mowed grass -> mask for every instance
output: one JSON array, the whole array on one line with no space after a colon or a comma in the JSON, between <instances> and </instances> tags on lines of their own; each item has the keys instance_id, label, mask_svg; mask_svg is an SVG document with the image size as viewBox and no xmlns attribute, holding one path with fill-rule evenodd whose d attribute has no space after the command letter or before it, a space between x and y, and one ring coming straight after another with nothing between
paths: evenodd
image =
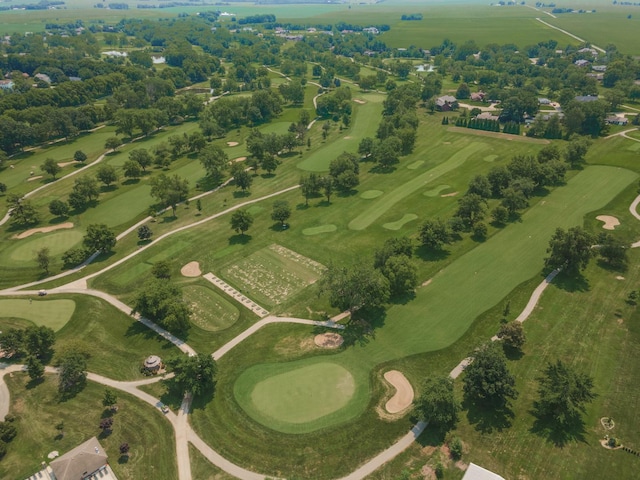
<instances>
[{"instance_id":1,"label":"mowed grass","mask_svg":"<svg viewBox=\"0 0 640 480\"><path fill-rule=\"evenodd\" d=\"M57 331L61 330L70 320L76 309L76 303L70 299L58 299L54 300L50 299L45 300L39 298L30 300L21 298L10 299L10 298L0 299L0 317L5 318L14 318L26 320L32 324L38 326L45 326Z\"/></svg>"},{"instance_id":2,"label":"mowed grass","mask_svg":"<svg viewBox=\"0 0 640 480\"><path fill-rule=\"evenodd\" d=\"M317 280L322 273L323 269L322 265L281 246L274 244L255 252L241 261L227 266L221 272L222 277L238 287L257 303L271 306L279 304Z\"/></svg>"},{"instance_id":3,"label":"mowed grass","mask_svg":"<svg viewBox=\"0 0 640 480\"><path fill-rule=\"evenodd\" d=\"M104 410L102 403L105 387L88 381L85 389L75 397L61 403L57 391L57 376L46 374L44 382L34 386L26 374L16 374L5 377L11 394L10 413L16 416L15 424L18 434L8 446L7 454L0 463L0 477L7 479L26 478L40 470L41 461L49 462L48 453L55 450L63 454L92 437L98 437L109 458L109 463L117 477L122 480L137 480L144 479L173 480L178 477L172 427L157 409L125 393L117 392L119 411L115 413L112 433L107 436L102 435L99 426ZM125 442L130 444L129 461L119 461L119 446ZM62 438L54 426L64 422Z\"/></svg>"},{"instance_id":4,"label":"mowed grass","mask_svg":"<svg viewBox=\"0 0 640 480\"><path fill-rule=\"evenodd\" d=\"M238 310L235 306L211 289L203 286L195 285L182 288L185 301L190 305L192 311L191 322L198 327L204 330L213 332L225 329L234 324L238 319L240 314Z\"/></svg>"},{"instance_id":5,"label":"mowed grass","mask_svg":"<svg viewBox=\"0 0 640 480\"><path fill-rule=\"evenodd\" d=\"M340 365L326 361L309 364L303 360L284 373L272 365L257 365L244 372L235 383L234 394L237 401L254 419L267 426L283 433L305 433L319 429L327 424L327 416L338 413L332 420L346 420L361 408L347 408L356 393L356 385L354 377L349 370ZM361 391L354 403L366 403L368 398L366 385L359 385Z\"/></svg>"},{"instance_id":6,"label":"mowed grass","mask_svg":"<svg viewBox=\"0 0 640 480\"><path fill-rule=\"evenodd\" d=\"M77 245L83 239L83 232L76 229L62 230L49 233L38 233L22 239L13 239L9 242L9 248L5 255L0 255L0 262L11 265L27 262L35 262L36 252L45 247L49 249L49 256L56 256L60 255L73 246Z\"/></svg>"},{"instance_id":7,"label":"mowed grass","mask_svg":"<svg viewBox=\"0 0 640 480\"><path fill-rule=\"evenodd\" d=\"M362 104L358 104L354 103L354 110L357 110L353 124L349 130L346 130L343 137L334 141L330 144L298 163L298 168L306 171L317 172L323 172L328 171L330 162L345 151L355 153L362 138L367 137L374 137L378 126L380 117L382 110L382 106L385 96L380 94L358 94L358 97L363 99L368 103ZM313 126L320 129L323 119ZM353 90L357 87L349 86L352 90L352 95L356 94Z\"/></svg>"}]
</instances>

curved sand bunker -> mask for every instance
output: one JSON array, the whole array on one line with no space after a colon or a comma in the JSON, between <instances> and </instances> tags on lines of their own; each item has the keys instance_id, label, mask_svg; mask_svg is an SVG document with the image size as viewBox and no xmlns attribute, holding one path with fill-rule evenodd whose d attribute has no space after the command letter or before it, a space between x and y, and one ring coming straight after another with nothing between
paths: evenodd
<instances>
[{"instance_id":1,"label":"curved sand bunker","mask_svg":"<svg viewBox=\"0 0 640 480\"><path fill-rule=\"evenodd\" d=\"M414 392L412 386L404 375L400 371L392 370L385 373L384 376L385 380L391 384L396 390L396 392L390 400L386 403L385 408L389 413L393 414L398 413L408 408L414 400Z\"/></svg>"},{"instance_id":2,"label":"curved sand bunker","mask_svg":"<svg viewBox=\"0 0 640 480\"><path fill-rule=\"evenodd\" d=\"M226 143L229 148L230 147L234 147L239 145L239 142L231 141L227 142Z\"/></svg>"},{"instance_id":3,"label":"curved sand bunker","mask_svg":"<svg viewBox=\"0 0 640 480\"><path fill-rule=\"evenodd\" d=\"M359 99L353 99L354 102L360 104L366 104L367 102L363 100Z\"/></svg>"},{"instance_id":4,"label":"curved sand bunker","mask_svg":"<svg viewBox=\"0 0 640 480\"><path fill-rule=\"evenodd\" d=\"M186 277L197 277L201 275L201 271L200 269L199 262L195 261L192 261L182 267L181 272L182 275Z\"/></svg>"},{"instance_id":5,"label":"curved sand bunker","mask_svg":"<svg viewBox=\"0 0 640 480\"><path fill-rule=\"evenodd\" d=\"M247 158L246 156L241 156L243 157L239 157L234 159L233 160L234 163L241 162L245 161Z\"/></svg>"},{"instance_id":6,"label":"curved sand bunker","mask_svg":"<svg viewBox=\"0 0 640 480\"><path fill-rule=\"evenodd\" d=\"M343 337L339 334L331 332L327 332L329 333L319 334L314 337L314 342L318 347L334 349L340 347L344 341Z\"/></svg>"},{"instance_id":7,"label":"curved sand bunker","mask_svg":"<svg viewBox=\"0 0 640 480\"><path fill-rule=\"evenodd\" d=\"M26 238L34 234L39 233L46 233L57 230L62 229L69 229L74 227L74 224L71 222L66 222L57 225L45 227L35 228L26 231L16 235L12 238L21 239Z\"/></svg>"},{"instance_id":8,"label":"curved sand bunker","mask_svg":"<svg viewBox=\"0 0 640 480\"><path fill-rule=\"evenodd\" d=\"M601 228L608 230L614 230L616 226L619 226L620 224L619 220L615 217L607 215L600 215L595 218L598 220L604 222L604 224Z\"/></svg>"},{"instance_id":9,"label":"curved sand bunker","mask_svg":"<svg viewBox=\"0 0 640 480\"><path fill-rule=\"evenodd\" d=\"M27 179L27 181L31 182L32 181L38 180L44 177L41 175L37 175L39 176L32 176Z\"/></svg>"}]
</instances>

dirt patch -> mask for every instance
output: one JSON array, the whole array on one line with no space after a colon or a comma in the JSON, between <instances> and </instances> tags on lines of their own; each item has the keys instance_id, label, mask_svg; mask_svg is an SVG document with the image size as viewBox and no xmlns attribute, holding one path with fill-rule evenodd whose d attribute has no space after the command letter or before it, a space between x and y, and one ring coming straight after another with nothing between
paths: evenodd
<instances>
[{"instance_id":1,"label":"dirt patch","mask_svg":"<svg viewBox=\"0 0 640 480\"><path fill-rule=\"evenodd\" d=\"M602 228L608 230L614 230L616 226L619 226L620 224L619 220L615 217L607 215L600 215L596 217L596 219L597 220L604 222Z\"/></svg>"},{"instance_id":2,"label":"dirt patch","mask_svg":"<svg viewBox=\"0 0 640 480\"><path fill-rule=\"evenodd\" d=\"M456 196L459 192L455 191L457 192L453 192L446 194L442 194L441 197L443 198L447 197L451 197Z\"/></svg>"},{"instance_id":3,"label":"dirt patch","mask_svg":"<svg viewBox=\"0 0 640 480\"><path fill-rule=\"evenodd\" d=\"M62 229L69 229L74 227L74 224L71 222L67 222L60 224L46 227L34 228L13 236L13 238L20 239L26 238L34 234L39 233L46 233L57 230Z\"/></svg>"},{"instance_id":4,"label":"dirt patch","mask_svg":"<svg viewBox=\"0 0 640 480\"><path fill-rule=\"evenodd\" d=\"M231 141L227 142L226 143L229 148L230 147L234 147L239 145L239 142Z\"/></svg>"},{"instance_id":5,"label":"dirt patch","mask_svg":"<svg viewBox=\"0 0 640 480\"><path fill-rule=\"evenodd\" d=\"M201 275L202 273L200 269L199 262L196 261L192 261L182 267L181 272L182 275L186 277L197 277Z\"/></svg>"},{"instance_id":6,"label":"dirt patch","mask_svg":"<svg viewBox=\"0 0 640 480\"><path fill-rule=\"evenodd\" d=\"M391 384L396 390L396 392L390 400L386 403L385 408L390 414L398 413L408 408L414 400L414 392L412 386L403 374L400 371L392 370L385 373L384 376L385 380Z\"/></svg>"},{"instance_id":7,"label":"dirt patch","mask_svg":"<svg viewBox=\"0 0 640 480\"><path fill-rule=\"evenodd\" d=\"M319 334L314 337L314 343L319 347L324 348L328 348L332 349L339 348L343 344L344 340L340 334L329 332L330 333Z\"/></svg>"},{"instance_id":8,"label":"dirt patch","mask_svg":"<svg viewBox=\"0 0 640 480\"><path fill-rule=\"evenodd\" d=\"M286 357L297 356L302 353L314 350L316 347L312 339L307 336L302 337L298 336L288 336L283 338L274 345L274 351L279 354Z\"/></svg>"},{"instance_id":9,"label":"dirt patch","mask_svg":"<svg viewBox=\"0 0 640 480\"><path fill-rule=\"evenodd\" d=\"M462 461L458 461L455 463L455 467L462 471L466 471L467 470L469 465L466 463Z\"/></svg>"},{"instance_id":10,"label":"dirt patch","mask_svg":"<svg viewBox=\"0 0 640 480\"><path fill-rule=\"evenodd\" d=\"M75 161L69 161L67 162L59 162L58 165L61 168L63 168L69 165L72 165L78 163Z\"/></svg>"},{"instance_id":11,"label":"dirt patch","mask_svg":"<svg viewBox=\"0 0 640 480\"><path fill-rule=\"evenodd\" d=\"M27 179L28 182L29 180L29 182L37 180L43 178L42 174L37 176L32 176Z\"/></svg>"},{"instance_id":12,"label":"dirt patch","mask_svg":"<svg viewBox=\"0 0 640 480\"><path fill-rule=\"evenodd\" d=\"M353 99L354 102L360 104L366 104L367 102L363 100L357 99Z\"/></svg>"},{"instance_id":13,"label":"dirt patch","mask_svg":"<svg viewBox=\"0 0 640 480\"><path fill-rule=\"evenodd\" d=\"M236 162L242 162L246 160L248 158L245 156L241 157L240 157L233 159L234 164Z\"/></svg>"},{"instance_id":14,"label":"dirt patch","mask_svg":"<svg viewBox=\"0 0 640 480\"><path fill-rule=\"evenodd\" d=\"M420 473L423 475L424 480L436 480L437 478L435 471L429 464L423 466Z\"/></svg>"}]
</instances>

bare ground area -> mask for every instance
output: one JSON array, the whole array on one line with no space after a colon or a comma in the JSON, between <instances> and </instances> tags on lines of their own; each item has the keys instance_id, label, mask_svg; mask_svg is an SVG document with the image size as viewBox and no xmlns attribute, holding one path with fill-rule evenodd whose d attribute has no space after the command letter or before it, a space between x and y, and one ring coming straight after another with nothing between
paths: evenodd
<instances>
[{"instance_id":1,"label":"bare ground area","mask_svg":"<svg viewBox=\"0 0 640 480\"><path fill-rule=\"evenodd\" d=\"M59 162L58 165L59 167L63 168L69 165L72 165L77 163L79 162L73 161L70 161L66 162Z\"/></svg>"},{"instance_id":2,"label":"bare ground area","mask_svg":"<svg viewBox=\"0 0 640 480\"><path fill-rule=\"evenodd\" d=\"M57 230L62 229L69 229L74 227L74 224L71 222L66 222L61 224L45 227L34 228L13 236L13 238L20 239L26 238L34 234L39 233L46 233Z\"/></svg>"},{"instance_id":3,"label":"bare ground area","mask_svg":"<svg viewBox=\"0 0 640 480\"><path fill-rule=\"evenodd\" d=\"M319 334L314 337L314 343L318 346L322 348L327 348L334 349L340 347L344 341L343 337L339 334L331 332L327 332L329 333Z\"/></svg>"},{"instance_id":4,"label":"bare ground area","mask_svg":"<svg viewBox=\"0 0 640 480\"><path fill-rule=\"evenodd\" d=\"M201 275L202 273L200 269L199 262L196 261L192 261L182 267L181 272L182 275L186 277L197 277Z\"/></svg>"},{"instance_id":5,"label":"bare ground area","mask_svg":"<svg viewBox=\"0 0 640 480\"><path fill-rule=\"evenodd\" d=\"M414 392L412 386L404 375L400 371L392 370L385 373L384 376L385 380L391 384L396 390L396 392L390 400L386 403L385 408L390 414L398 413L408 408L414 400Z\"/></svg>"},{"instance_id":6,"label":"bare ground area","mask_svg":"<svg viewBox=\"0 0 640 480\"><path fill-rule=\"evenodd\" d=\"M604 222L604 224L601 228L608 230L614 230L616 226L619 226L620 224L619 220L615 217L607 215L600 215L596 217L596 219L597 220Z\"/></svg>"}]
</instances>

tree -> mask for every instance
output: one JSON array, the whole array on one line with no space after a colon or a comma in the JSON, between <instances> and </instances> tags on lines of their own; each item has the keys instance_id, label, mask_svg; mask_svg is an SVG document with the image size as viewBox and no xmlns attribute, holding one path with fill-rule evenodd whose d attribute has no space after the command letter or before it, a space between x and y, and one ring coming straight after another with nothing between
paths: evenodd
<instances>
[{"instance_id":1,"label":"tree","mask_svg":"<svg viewBox=\"0 0 640 480\"><path fill-rule=\"evenodd\" d=\"M109 433L112 429L114 421L113 417L105 417L107 418L102 418L100 422L99 427L103 432L105 435Z\"/></svg>"},{"instance_id":2,"label":"tree","mask_svg":"<svg viewBox=\"0 0 640 480\"><path fill-rule=\"evenodd\" d=\"M182 290L177 286L165 279L153 278L145 283L134 299L133 306L132 315L137 314L155 321L171 332L178 334L184 334L190 327L190 319L191 311L188 305L183 301L182 294Z\"/></svg>"},{"instance_id":3,"label":"tree","mask_svg":"<svg viewBox=\"0 0 640 480\"><path fill-rule=\"evenodd\" d=\"M261 168L263 169L270 175L275 171L280 163L275 156L270 154L265 154L260 163Z\"/></svg>"},{"instance_id":4,"label":"tree","mask_svg":"<svg viewBox=\"0 0 640 480\"><path fill-rule=\"evenodd\" d=\"M242 235L248 230L253 223L254 220L252 215L245 209L237 210L232 214L230 221L231 228Z\"/></svg>"},{"instance_id":5,"label":"tree","mask_svg":"<svg viewBox=\"0 0 640 480\"><path fill-rule=\"evenodd\" d=\"M62 260L66 268L78 266L86 260L90 253L85 248L81 247L77 247L67 250L62 256Z\"/></svg>"},{"instance_id":6,"label":"tree","mask_svg":"<svg viewBox=\"0 0 640 480\"><path fill-rule=\"evenodd\" d=\"M57 161L51 158L47 158L40 167L41 171L51 175L55 181L57 174L63 169L58 165Z\"/></svg>"},{"instance_id":7,"label":"tree","mask_svg":"<svg viewBox=\"0 0 640 480\"><path fill-rule=\"evenodd\" d=\"M598 239L599 247L597 251L599 255L603 260L606 263L612 267L621 269L625 268L628 262L627 247L620 239L609 234L604 234Z\"/></svg>"},{"instance_id":8,"label":"tree","mask_svg":"<svg viewBox=\"0 0 640 480\"><path fill-rule=\"evenodd\" d=\"M201 199L197 199L196 204L196 208L199 213L201 213L202 209L202 204Z\"/></svg>"},{"instance_id":9,"label":"tree","mask_svg":"<svg viewBox=\"0 0 640 480\"><path fill-rule=\"evenodd\" d=\"M66 217L69 212L69 205L65 202L57 199L50 201L49 208L50 214L60 217Z\"/></svg>"},{"instance_id":10,"label":"tree","mask_svg":"<svg viewBox=\"0 0 640 480\"><path fill-rule=\"evenodd\" d=\"M482 175L476 175L469 184L468 190L467 194L476 194L482 198L487 199L492 196L492 186L486 176Z\"/></svg>"},{"instance_id":11,"label":"tree","mask_svg":"<svg viewBox=\"0 0 640 480\"><path fill-rule=\"evenodd\" d=\"M385 276L389 283L390 294L393 296L399 296L411 293L418 286L417 267L407 255L395 255L388 258L384 265L381 268L381 273Z\"/></svg>"},{"instance_id":12,"label":"tree","mask_svg":"<svg viewBox=\"0 0 640 480\"><path fill-rule=\"evenodd\" d=\"M330 200L334 190L334 186L335 182L334 183L333 177L329 176L325 177L321 177L320 182L324 196L327 198L327 202L330 203Z\"/></svg>"},{"instance_id":13,"label":"tree","mask_svg":"<svg viewBox=\"0 0 640 480\"><path fill-rule=\"evenodd\" d=\"M119 451L121 455L127 455L130 449L130 447L128 443L122 443L119 447Z\"/></svg>"},{"instance_id":14,"label":"tree","mask_svg":"<svg viewBox=\"0 0 640 480\"><path fill-rule=\"evenodd\" d=\"M216 181L220 181L224 174L228 165L229 161L227 154L222 148L216 145L210 145L201 151L199 157L202 164L206 171L208 176L212 177Z\"/></svg>"},{"instance_id":15,"label":"tree","mask_svg":"<svg viewBox=\"0 0 640 480\"><path fill-rule=\"evenodd\" d=\"M319 177L314 173L310 173L309 175L301 177L299 182L300 186L300 190L302 194L305 198L305 205L308 205L309 198L315 197L319 195L321 187Z\"/></svg>"},{"instance_id":16,"label":"tree","mask_svg":"<svg viewBox=\"0 0 640 480\"><path fill-rule=\"evenodd\" d=\"M562 427L577 421L585 410L585 404L589 403L597 396L593 391L593 379L586 374L578 372L558 359L555 364L549 363L541 376L537 378L539 384L538 391L538 400L533 404L538 416L551 418Z\"/></svg>"},{"instance_id":17,"label":"tree","mask_svg":"<svg viewBox=\"0 0 640 480\"><path fill-rule=\"evenodd\" d=\"M215 384L215 377L217 370L217 366L211 355L205 354L199 354L195 356L181 356L170 359L167 363L172 369L175 375L173 381L178 388L183 392L191 392L195 397L212 388Z\"/></svg>"},{"instance_id":18,"label":"tree","mask_svg":"<svg viewBox=\"0 0 640 480\"><path fill-rule=\"evenodd\" d=\"M161 260L153 264L151 272L154 277L160 279L167 279L167 280L171 278L171 265L169 261L165 260Z\"/></svg>"},{"instance_id":19,"label":"tree","mask_svg":"<svg viewBox=\"0 0 640 480\"><path fill-rule=\"evenodd\" d=\"M147 171L145 169L153 163L153 159L151 155L148 150L144 149L133 149L129 154L129 160L134 161L139 164L143 171Z\"/></svg>"},{"instance_id":20,"label":"tree","mask_svg":"<svg viewBox=\"0 0 640 480\"><path fill-rule=\"evenodd\" d=\"M81 150L77 150L74 154L74 156L73 157L76 162L85 162L87 159L87 155Z\"/></svg>"},{"instance_id":21,"label":"tree","mask_svg":"<svg viewBox=\"0 0 640 480\"><path fill-rule=\"evenodd\" d=\"M273 210L271 216L272 220L280 222L281 226L284 227L286 221L290 218L291 214L291 208L288 202L283 200L279 200L273 203Z\"/></svg>"},{"instance_id":22,"label":"tree","mask_svg":"<svg viewBox=\"0 0 640 480\"><path fill-rule=\"evenodd\" d=\"M153 233L151 229L146 225L143 225L138 228L137 232L138 238L142 241L146 241L150 239L152 237Z\"/></svg>"},{"instance_id":23,"label":"tree","mask_svg":"<svg viewBox=\"0 0 640 480\"><path fill-rule=\"evenodd\" d=\"M25 330L11 328L0 333L0 349L4 351L8 357L23 355L25 350L24 345L24 340Z\"/></svg>"},{"instance_id":24,"label":"tree","mask_svg":"<svg viewBox=\"0 0 640 480\"><path fill-rule=\"evenodd\" d=\"M508 398L514 399L518 397L515 388L515 379L508 369L504 352L492 343L484 345L472 354L473 362L465 368L465 375L463 381L463 389L465 397L470 402L500 407L506 405Z\"/></svg>"},{"instance_id":25,"label":"tree","mask_svg":"<svg viewBox=\"0 0 640 480\"><path fill-rule=\"evenodd\" d=\"M187 199L188 191L188 181L178 176L179 175L168 176L164 174L161 174L156 177L151 179L151 196L155 198L165 207L171 207L174 216L176 216L176 210L177 204Z\"/></svg>"},{"instance_id":26,"label":"tree","mask_svg":"<svg viewBox=\"0 0 640 480\"><path fill-rule=\"evenodd\" d=\"M49 267L50 261L49 248L45 246L40 249L36 252L36 261L40 269L43 270L44 274L49 275Z\"/></svg>"},{"instance_id":27,"label":"tree","mask_svg":"<svg viewBox=\"0 0 640 480\"><path fill-rule=\"evenodd\" d=\"M23 340L24 344L24 349L28 355L41 359L48 359L53 353L52 347L55 343L55 333L51 328L44 326L29 326L24 332Z\"/></svg>"},{"instance_id":28,"label":"tree","mask_svg":"<svg viewBox=\"0 0 640 480\"><path fill-rule=\"evenodd\" d=\"M74 185L68 201L71 207L77 210L81 210L87 206L87 204L98 197L100 191L96 179L87 175L79 178L74 181Z\"/></svg>"},{"instance_id":29,"label":"tree","mask_svg":"<svg viewBox=\"0 0 640 480\"><path fill-rule=\"evenodd\" d=\"M84 354L78 351L70 350L60 357L57 364L59 375L59 382L58 389L61 394L66 395L71 395L77 392L83 388L86 382L86 378L87 360Z\"/></svg>"},{"instance_id":30,"label":"tree","mask_svg":"<svg viewBox=\"0 0 640 480\"><path fill-rule=\"evenodd\" d=\"M117 242L115 234L104 224L92 224L87 227L87 231L83 239L83 244L88 250L103 253L110 252Z\"/></svg>"},{"instance_id":31,"label":"tree","mask_svg":"<svg viewBox=\"0 0 640 480\"><path fill-rule=\"evenodd\" d=\"M30 378L35 381L40 380L44 375L45 370L43 365L41 361L34 356L29 356L27 360L27 371Z\"/></svg>"},{"instance_id":32,"label":"tree","mask_svg":"<svg viewBox=\"0 0 640 480\"><path fill-rule=\"evenodd\" d=\"M386 263L388 259L394 256L401 255L410 258L413 256L413 251L414 247L412 239L408 237L400 237L396 238L391 238L386 240L382 248L376 250L374 254L374 268L382 268Z\"/></svg>"},{"instance_id":33,"label":"tree","mask_svg":"<svg viewBox=\"0 0 640 480\"><path fill-rule=\"evenodd\" d=\"M112 183L116 182L118 178L117 173L114 167L110 165L106 164L101 164L98 168L96 175L96 179L102 183L108 188Z\"/></svg>"},{"instance_id":34,"label":"tree","mask_svg":"<svg viewBox=\"0 0 640 480\"><path fill-rule=\"evenodd\" d=\"M320 280L320 291L328 294L331 305L343 311L347 310L352 314L361 309L380 306L387 301L390 295L389 281L383 276L381 272L365 262L360 262L352 266L337 266L331 263Z\"/></svg>"},{"instance_id":35,"label":"tree","mask_svg":"<svg viewBox=\"0 0 640 480\"><path fill-rule=\"evenodd\" d=\"M361 141L358 147L358 152L362 157L367 158L371 156L374 150L375 142L373 138L369 137L364 137Z\"/></svg>"},{"instance_id":36,"label":"tree","mask_svg":"<svg viewBox=\"0 0 640 480\"><path fill-rule=\"evenodd\" d=\"M518 350L524 346L526 339L522 323L517 321L513 321L502 325L497 336L503 341L504 345L510 348Z\"/></svg>"},{"instance_id":37,"label":"tree","mask_svg":"<svg viewBox=\"0 0 640 480\"><path fill-rule=\"evenodd\" d=\"M234 179L236 186L240 188L244 192L250 188L253 181L253 177L246 171L240 167L234 174Z\"/></svg>"},{"instance_id":38,"label":"tree","mask_svg":"<svg viewBox=\"0 0 640 480\"><path fill-rule=\"evenodd\" d=\"M122 142L118 137L114 136L106 139L105 144L105 148L112 151L113 152L115 152L118 147L122 145Z\"/></svg>"},{"instance_id":39,"label":"tree","mask_svg":"<svg viewBox=\"0 0 640 480\"><path fill-rule=\"evenodd\" d=\"M433 377L426 379L422 387L422 391L416 401L415 408L419 418L440 429L445 431L453 427L458 419L458 413L461 408L459 402L455 399L453 379L447 376Z\"/></svg>"},{"instance_id":40,"label":"tree","mask_svg":"<svg viewBox=\"0 0 640 480\"><path fill-rule=\"evenodd\" d=\"M131 160L126 160L123 165L123 171L125 178L138 179L142 176L143 170L139 163L135 161Z\"/></svg>"},{"instance_id":41,"label":"tree","mask_svg":"<svg viewBox=\"0 0 640 480\"><path fill-rule=\"evenodd\" d=\"M509 210L505 206L499 205L492 210L491 215L493 220L496 224L503 225L508 221L509 215Z\"/></svg>"},{"instance_id":42,"label":"tree","mask_svg":"<svg viewBox=\"0 0 640 480\"><path fill-rule=\"evenodd\" d=\"M113 410L115 405L117 404L117 395L115 391L109 388L105 388L102 403L104 407Z\"/></svg>"},{"instance_id":43,"label":"tree","mask_svg":"<svg viewBox=\"0 0 640 480\"><path fill-rule=\"evenodd\" d=\"M30 201L16 194L9 194L7 197L7 204L10 211L9 214L11 218L11 224L18 226L26 226L38 223L40 219L37 211Z\"/></svg>"},{"instance_id":44,"label":"tree","mask_svg":"<svg viewBox=\"0 0 640 480\"><path fill-rule=\"evenodd\" d=\"M461 218L464 222L467 228L471 228L476 222L480 221L484 218L486 207L486 203L484 199L475 193L471 193L465 195L458 200L458 208L454 216Z\"/></svg>"},{"instance_id":45,"label":"tree","mask_svg":"<svg viewBox=\"0 0 640 480\"><path fill-rule=\"evenodd\" d=\"M587 266L590 259L594 254L592 247L595 241L594 237L581 227L572 227L566 231L561 228L556 229L554 234L550 240L547 252L549 255L545 260L545 267L553 269L561 268L570 274L574 274L583 269Z\"/></svg>"},{"instance_id":46,"label":"tree","mask_svg":"<svg viewBox=\"0 0 640 480\"><path fill-rule=\"evenodd\" d=\"M419 233L419 238L423 246L434 250L438 250L442 249L443 245L451 242L451 234L448 225L441 219L439 218L434 220L430 219L426 221L422 226Z\"/></svg>"},{"instance_id":47,"label":"tree","mask_svg":"<svg viewBox=\"0 0 640 480\"><path fill-rule=\"evenodd\" d=\"M591 142L584 138L575 138L568 144L564 153L564 157L567 162L573 168L577 168L584 163L584 158L589 149Z\"/></svg>"},{"instance_id":48,"label":"tree","mask_svg":"<svg viewBox=\"0 0 640 480\"><path fill-rule=\"evenodd\" d=\"M337 189L343 192L347 192L351 190L359 184L359 160L357 156L350 153L344 152L330 163L329 173L333 178Z\"/></svg>"},{"instance_id":49,"label":"tree","mask_svg":"<svg viewBox=\"0 0 640 480\"><path fill-rule=\"evenodd\" d=\"M0 194L4 194L7 190L7 187L5 183L1 183L0 181Z\"/></svg>"}]
</instances>

